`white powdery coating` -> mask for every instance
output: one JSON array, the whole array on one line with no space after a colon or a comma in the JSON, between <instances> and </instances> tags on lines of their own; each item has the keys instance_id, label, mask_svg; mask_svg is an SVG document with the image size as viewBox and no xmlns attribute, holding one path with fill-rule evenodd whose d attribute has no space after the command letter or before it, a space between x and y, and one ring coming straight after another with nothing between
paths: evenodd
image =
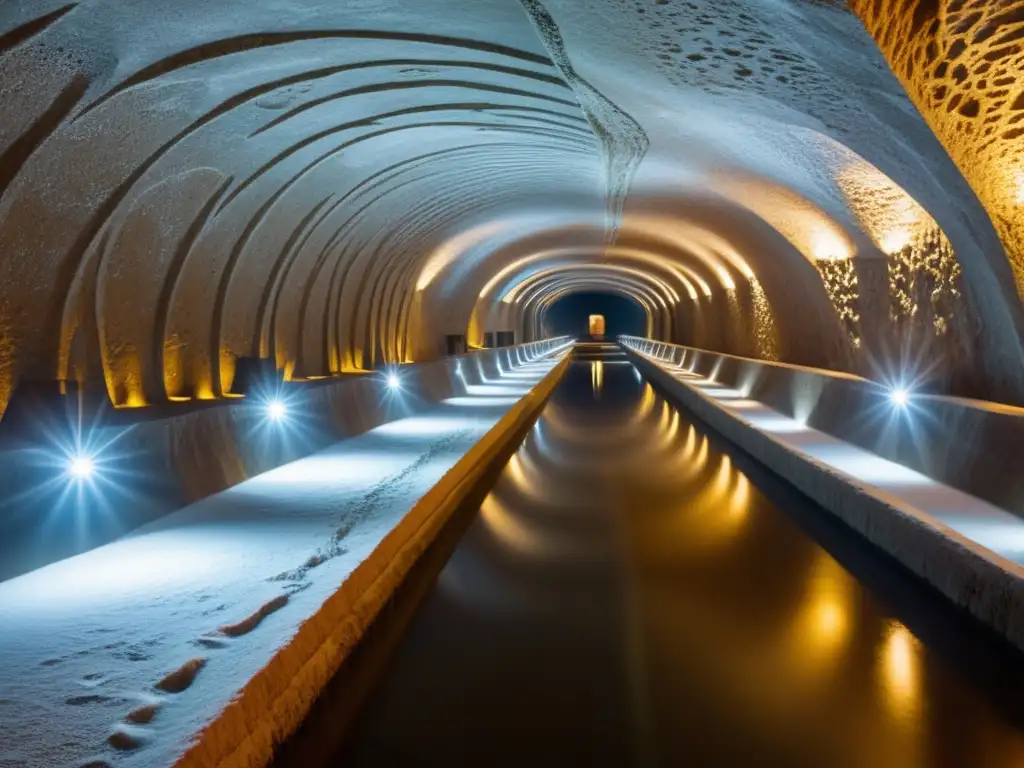
<instances>
[{"instance_id":1,"label":"white powdery coating","mask_svg":"<svg viewBox=\"0 0 1024 768\"><path fill-rule=\"evenodd\" d=\"M320 607L406 513L552 365L543 362L526 368L534 375L474 386L464 395L266 473L144 527L124 539L0 584L0 716L5 737L0 748L0 765L51 766L102 760L116 766L167 766L183 753L194 736L207 725Z\"/></svg>"}]
</instances>

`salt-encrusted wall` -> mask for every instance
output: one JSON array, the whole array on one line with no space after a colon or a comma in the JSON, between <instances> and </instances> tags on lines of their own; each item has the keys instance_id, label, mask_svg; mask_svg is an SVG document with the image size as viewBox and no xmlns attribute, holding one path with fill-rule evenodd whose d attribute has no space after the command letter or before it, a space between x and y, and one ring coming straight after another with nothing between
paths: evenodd
<instances>
[{"instance_id":1,"label":"salt-encrusted wall","mask_svg":"<svg viewBox=\"0 0 1024 768\"><path fill-rule=\"evenodd\" d=\"M356 5L325 0L181 0L175 3L35 0L0 5L0 413L20 382L74 378L125 407L230 394L237 357L269 357L292 378L313 377L442 355L445 334L464 334L478 344L486 331L516 330L520 341L541 329L544 308L565 291L605 289L628 294L648 308L652 335L735 353L869 373L907 344L941 361L934 386L1003 400L1024 401L1021 307L1013 282L1016 187L989 183L1013 146L1012 87L976 71L998 51L991 77L1005 78L1020 54L1013 19L984 16L985 40L949 30L974 18L952 1L926 25L897 16L896 30L919 29L948 60L973 61L971 81L894 66L928 121L921 118L858 18L839 3L737 0L375 0ZM901 62L900 35L883 29L884 3L853 3L891 60ZM948 88L985 92L974 117L964 95L948 119L932 108L936 77ZM968 181L928 128L932 124Z\"/></svg>"}]
</instances>

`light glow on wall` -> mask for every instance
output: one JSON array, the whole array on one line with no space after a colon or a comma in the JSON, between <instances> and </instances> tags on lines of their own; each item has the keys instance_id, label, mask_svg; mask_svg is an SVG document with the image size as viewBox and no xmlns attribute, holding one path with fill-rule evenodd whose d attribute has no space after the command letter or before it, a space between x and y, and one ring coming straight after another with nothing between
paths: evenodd
<instances>
[{"instance_id":1,"label":"light glow on wall","mask_svg":"<svg viewBox=\"0 0 1024 768\"><path fill-rule=\"evenodd\" d=\"M720 277L719 267L729 266L746 276L752 276L754 272L729 241L717 234L700 226L677 219L667 219L657 216L630 215L629 220L630 227L649 235L655 235L683 253L691 255ZM706 288L705 294L710 296L710 288Z\"/></svg>"},{"instance_id":2,"label":"light glow on wall","mask_svg":"<svg viewBox=\"0 0 1024 768\"><path fill-rule=\"evenodd\" d=\"M95 462L93 458L86 454L78 454L69 459L67 467L67 471L70 476L78 480L85 480L91 478L95 471Z\"/></svg>"},{"instance_id":3,"label":"light glow on wall","mask_svg":"<svg viewBox=\"0 0 1024 768\"><path fill-rule=\"evenodd\" d=\"M650 273L639 269L612 264L597 264L579 263L577 264L559 265L542 269L532 274L510 288L501 299L505 304L516 303L531 284L546 276L565 271L579 271L584 273L596 271L614 273L631 276L656 285L661 291L657 296L660 302L667 307L661 294L668 298L671 302L676 303L680 302L680 295L662 279Z\"/></svg>"},{"instance_id":4,"label":"light glow on wall","mask_svg":"<svg viewBox=\"0 0 1024 768\"><path fill-rule=\"evenodd\" d=\"M889 396L892 403L899 408L903 408L908 405L910 397L908 390L902 387L897 387L890 390Z\"/></svg>"},{"instance_id":5,"label":"light glow on wall","mask_svg":"<svg viewBox=\"0 0 1024 768\"><path fill-rule=\"evenodd\" d=\"M911 243L911 233L905 229L897 229L889 232L881 236L879 243L881 250L888 254L892 254L897 253Z\"/></svg>"},{"instance_id":6,"label":"light glow on wall","mask_svg":"<svg viewBox=\"0 0 1024 768\"><path fill-rule=\"evenodd\" d=\"M272 421L278 422L283 420L287 415L287 406L281 399L273 399L266 405L268 418Z\"/></svg>"},{"instance_id":7,"label":"light glow on wall","mask_svg":"<svg viewBox=\"0 0 1024 768\"><path fill-rule=\"evenodd\" d=\"M510 222L499 219L467 229L439 245L427 259L416 283L416 291L424 291L441 271L469 250L498 235L509 226Z\"/></svg>"},{"instance_id":8,"label":"light glow on wall","mask_svg":"<svg viewBox=\"0 0 1024 768\"><path fill-rule=\"evenodd\" d=\"M732 278L724 267L719 266L717 270L720 279L724 287L729 291L734 291L736 287L735 283Z\"/></svg>"},{"instance_id":9,"label":"light glow on wall","mask_svg":"<svg viewBox=\"0 0 1024 768\"><path fill-rule=\"evenodd\" d=\"M639 261L669 272L682 284L691 300L697 300L698 294L695 283L705 295L710 296L711 290L705 281L689 267L678 263L673 259L660 254L648 252L640 249L617 246L602 248L599 255L605 260ZM535 262L547 260L555 261L572 259L574 264L582 254L578 248L558 248L539 251L512 261L496 273L484 286L477 297L482 300L516 272L525 270L527 266ZM523 280L530 275L523 275ZM743 268L749 269L744 263Z\"/></svg>"},{"instance_id":10,"label":"light glow on wall","mask_svg":"<svg viewBox=\"0 0 1024 768\"><path fill-rule=\"evenodd\" d=\"M811 236L812 250L815 259L822 260L845 260L850 258L852 254L851 249L847 242L831 229L820 228L814 231Z\"/></svg>"}]
</instances>

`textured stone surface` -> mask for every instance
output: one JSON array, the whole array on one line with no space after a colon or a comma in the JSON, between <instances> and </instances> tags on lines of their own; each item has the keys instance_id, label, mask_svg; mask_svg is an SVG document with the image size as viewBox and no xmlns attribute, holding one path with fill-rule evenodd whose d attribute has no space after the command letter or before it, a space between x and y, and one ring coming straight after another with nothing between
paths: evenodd
<instances>
[{"instance_id":1,"label":"textured stone surface","mask_svg":"<svg viewBox=\"0 0 1024 768\"><path fill-rule=\"evenodd\" d=\"M1020 88L1024 70L1024 4L1010 0L995 2L983 0L931 0L927 2L907 3L884 0L851 0L850 6L858 14L889 59L894 72L976 192L993 220L1010 257L1018 291L1024 289L1024 256L1020 210L1024 195L1024 93Z\"/></svg>"},{"instance_id":2,"label":"textured stone surface","mask_svg":"<svg viewBox=\"0 0 1024 768\"><path fill-rule=\"evenodd\" d=\"M566 291L598 288L630 294L648 310L652 334L701 346L863 372L907 341L941 364L931 373L938 387L1019 402L1024 383L1020 303L997 229L1016 261L1015 207L991 202L993 164L1012 165L1010 101L1013 87L971 70L979 113L965 95L940 123L921 99L929 78L907 73L902 41L914 39L911 59L968 43L962 59L980 63L998 51L1002 79L1020 56L1014 18L983 12L988 37L942 31L968 22L972 4L954 3L917 37L906 34L914 25L880 1L853 3L966 176L966 181L916 110L858 18L841 4L798 0L431 0L142 2L17 2L0 7L0 408L23 379L78 379L125 406L154 405L170 398L218 398L230 390L237 356L271 357L291 377L319 376L439 355L444 335L513 330L525 341L541 331L544 307ZM854 292L829 290L817 262L851 260ZM972 126L995 114L1001 143ZM978 141L982 163L967 169Z\"/></svg>"}]
</instances>

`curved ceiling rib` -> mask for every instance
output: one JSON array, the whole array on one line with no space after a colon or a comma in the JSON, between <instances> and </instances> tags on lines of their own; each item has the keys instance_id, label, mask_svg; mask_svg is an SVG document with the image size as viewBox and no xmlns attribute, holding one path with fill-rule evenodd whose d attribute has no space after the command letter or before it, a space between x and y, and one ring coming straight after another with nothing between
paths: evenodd
<instances>
[{"instance_id":1,"label":"curved ceiling rib","mask_svg":"<svg viewBox=\"0 0 1024 768\"><path fill-rule=\"evenodd\" d=\"M836 4L783 0L775 11L751 0L648 3L560 0L419 0L365 4L255 0L242 12L225 0L178 3L43 0L0 7L1 100L6 118L0 150L0 414L22 380L74 378L125 406L229 395L237 357L264 355L293 376L316 376L442 355L445 335L523 321L557 291L615 281L647 303L654 333L739 354L763 354L764 327L777 337L770 353L791 362L865 372L911 340L940 349L935 388L1014 400L1024 388L1024 318L1014 283L1019 253L1006 257L1020 185L989 129L978 140L986 177L964 163L975 152L970 104L1007 134L1013 121L948 74L895 72L969 177L965 180L911 104L870 35L891 59L906 64L928 44L890 34L878 3L851 3L868 25ZM958 47L979 71L995 49L928 26L921 40ZM951 116L939 115L932 96L936 86L962 92ZM990 66L1011 78L1013 62L1001 55ZM895 8L895 26L914 25Z\"/></svg>"},{"instance_id":2,"label":"curved ceiling rib","mask_svg":"<svg viewBox=\"0 0 1024 768\"><path fill-rule=\"evenodd\" d=\"M543 289L544 281L552 277L560 277L565 273L572 275L586 275L592 272L606 273L609 278L616 276L629 276L642 283L650 286L660 305L667 310L681 299L672 287L655 275L642 270L615 264L599 263L567 264L547 267L524 278L499 299L506 303L529 303L530 299Z\"/></svg>"}]
</instances>

